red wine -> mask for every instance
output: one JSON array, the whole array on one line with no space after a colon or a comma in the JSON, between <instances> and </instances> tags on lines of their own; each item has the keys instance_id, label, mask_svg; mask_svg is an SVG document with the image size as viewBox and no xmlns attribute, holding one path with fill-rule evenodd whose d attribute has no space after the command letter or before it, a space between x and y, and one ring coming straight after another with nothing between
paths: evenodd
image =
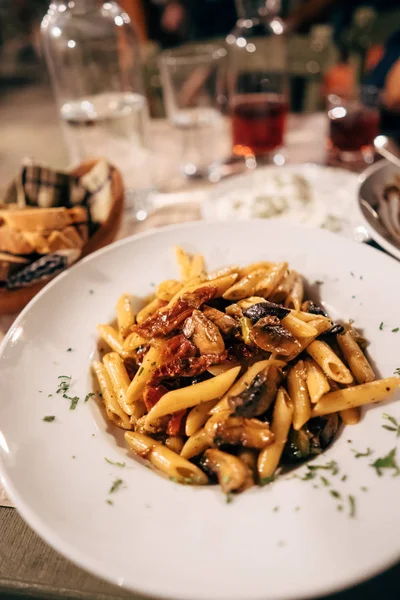
<instances>
[{"instance_id":1,"label":"red wine","mask_svg":"<svg viewBox=\"0 0 400 600\"><path fill-rule=\"evenodd\" d=\"M380 125L379 112L373 108L360 107L355 110L346 111L342 109L345 114L334 119L334 109L329 111L330 121L330 140L333 147L344 152L356 152L373 144L373 140L380 133Z\"/></svg>"},{"instance_id":2,"label":"red wine","mask_svg":"<svg viewBox=\"0 0 400 600\"><path fill-rule=\"evenodd\" d=\"M269 153L283 144L283 138L288 108L287 104L279 94L273 94L259 93L255 94L244 94L236 97L231 109L233 137L233 154L244 156L252 155L259 156Z\"/></svg>"}]
</instances>

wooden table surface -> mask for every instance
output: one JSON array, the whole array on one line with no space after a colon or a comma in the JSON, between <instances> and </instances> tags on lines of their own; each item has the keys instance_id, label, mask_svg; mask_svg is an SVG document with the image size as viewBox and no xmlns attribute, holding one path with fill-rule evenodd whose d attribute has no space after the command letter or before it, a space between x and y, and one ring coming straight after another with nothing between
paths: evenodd
<instances>
[{"instance_id":1,"label":"wooden table surface","mask_svg":"<svg viewBox=\"0 0 400 600\"><path fill-rule=\"evenodd\" d=\"M141 598L91 576L62 557L41 540L22 520L14 508L3 506L7 503L0 488L0 598L72 599L121 600L125 598ZM0 121L3 125L0 140L0 194L4 192L8 183L16 173L23 157L30 156L57 167L66 167L68 159L50 92L46 86L41 85L24 90L20 89L0 98ZM158 204L167 203L179 197L180 203L159 208L146 222L138 224L125 222L121 235L174 222L198 219L202 186L184 186L177 173L180 153L179 141L164 121L153 122L151 129L152 144L159 156L158 182L162 190L170 193L158 196ZM326 117L321 114L290 117L287 140L289 162L308 162L325 163ZM380 576L351 590L332 596L333 600L368 600L379 596L390 600L399 598L400 567L398 566ZM0 339L5 335L13 320L13 316L0 318Z\"/></svg>"}]
</instances>

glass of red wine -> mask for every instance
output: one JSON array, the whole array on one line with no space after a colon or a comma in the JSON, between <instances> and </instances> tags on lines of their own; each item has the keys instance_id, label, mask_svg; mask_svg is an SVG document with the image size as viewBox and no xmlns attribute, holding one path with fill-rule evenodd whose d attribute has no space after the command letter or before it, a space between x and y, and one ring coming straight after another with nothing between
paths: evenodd
<instances>
[{"instance_id":1,"label":"glass of red wine","mask_svg":"<svg viewBox=\"0 0 400 600\"><path fill-rule=\"evenodd\" d=\"M328 145L331 156L345 163L349 163L362 161L368 163L373 162L375 153L373 143L375 138L380 132L380 103L379 90L373 86L361 86L359 90L347 96L335 94L329 94L327 101L327 108L330 127Z\"/></svg>"}]
</instances>

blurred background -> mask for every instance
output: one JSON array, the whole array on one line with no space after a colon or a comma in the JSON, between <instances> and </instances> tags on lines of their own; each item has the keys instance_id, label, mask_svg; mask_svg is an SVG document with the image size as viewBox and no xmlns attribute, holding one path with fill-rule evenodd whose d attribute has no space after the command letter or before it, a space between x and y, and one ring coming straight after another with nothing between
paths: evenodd
<instances>
[{"instance_id":1,"label":"blurred background","mask_svg":"<svg viewBox=\"0 0 400 600\"><path fill-rule=\"evenodd\" d=\"M288 33L288 67L290 78L289 107L291 113L311 113L324 110L330 91L348 86L355 72L365 81L384 89L389 71L400 57L400 5L398 0L283 0L279 4L279 13ZM69 159L59 128L59 121L40 44L40 23L49 6L49 0L0 0L0 119L2 130L0 153L2 159L6 158L7 173L0 167L0 174L4 185L18 168L23 157L33 155L37 160L49 162L56 167L66 167ZM234 27L243 3L232 0L121 0L120 4L133 21L140 44L146 91L151 117L161 118L166 115L157 58L162 50L204 41L216 40L222 43ZM400 70L388 101L391 108L400 106ZM55 144L54 135L61 136Z\"/></svg>"}]
</instances>

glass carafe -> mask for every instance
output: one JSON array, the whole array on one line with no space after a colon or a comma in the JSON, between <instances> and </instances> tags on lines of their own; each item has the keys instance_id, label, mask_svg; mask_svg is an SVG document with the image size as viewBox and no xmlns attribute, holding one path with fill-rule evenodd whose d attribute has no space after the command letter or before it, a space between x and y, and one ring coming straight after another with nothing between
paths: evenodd
<instances>
[{"instance_id":1,"label":"glass carafe","mask_svg":"<svg viewBox=\"0 0 400 600\"><path fill-rule=\"evenodd\" d=\"M278 15L279 3L275 0L237 0L238 21L234 29L226 38L229 64L227 82L229 102L229 111L232 120L233 154L250 160L275 157L283 143L288 104L287 43L284 35L284 26Z\"/></svg>"},{"instance_id":2,"label":"glass carafe","mask_svg":"<svg viewBox=\"0 0 400 600\"><path fill-rule=\"evenodd\" d=\"M122 173L125 182L127 203L136 213L139 218L145 218L147 212L146 204L152 185L150 174L146 133L148 117L147 101L143 92L143 88L138 43L128 15L114 2L99 2L95 0L52 1L41 27L41 37L70 156L71 163L75 164L87 159L102 157L109 159Z\"/></svg>"}]
</instances>

